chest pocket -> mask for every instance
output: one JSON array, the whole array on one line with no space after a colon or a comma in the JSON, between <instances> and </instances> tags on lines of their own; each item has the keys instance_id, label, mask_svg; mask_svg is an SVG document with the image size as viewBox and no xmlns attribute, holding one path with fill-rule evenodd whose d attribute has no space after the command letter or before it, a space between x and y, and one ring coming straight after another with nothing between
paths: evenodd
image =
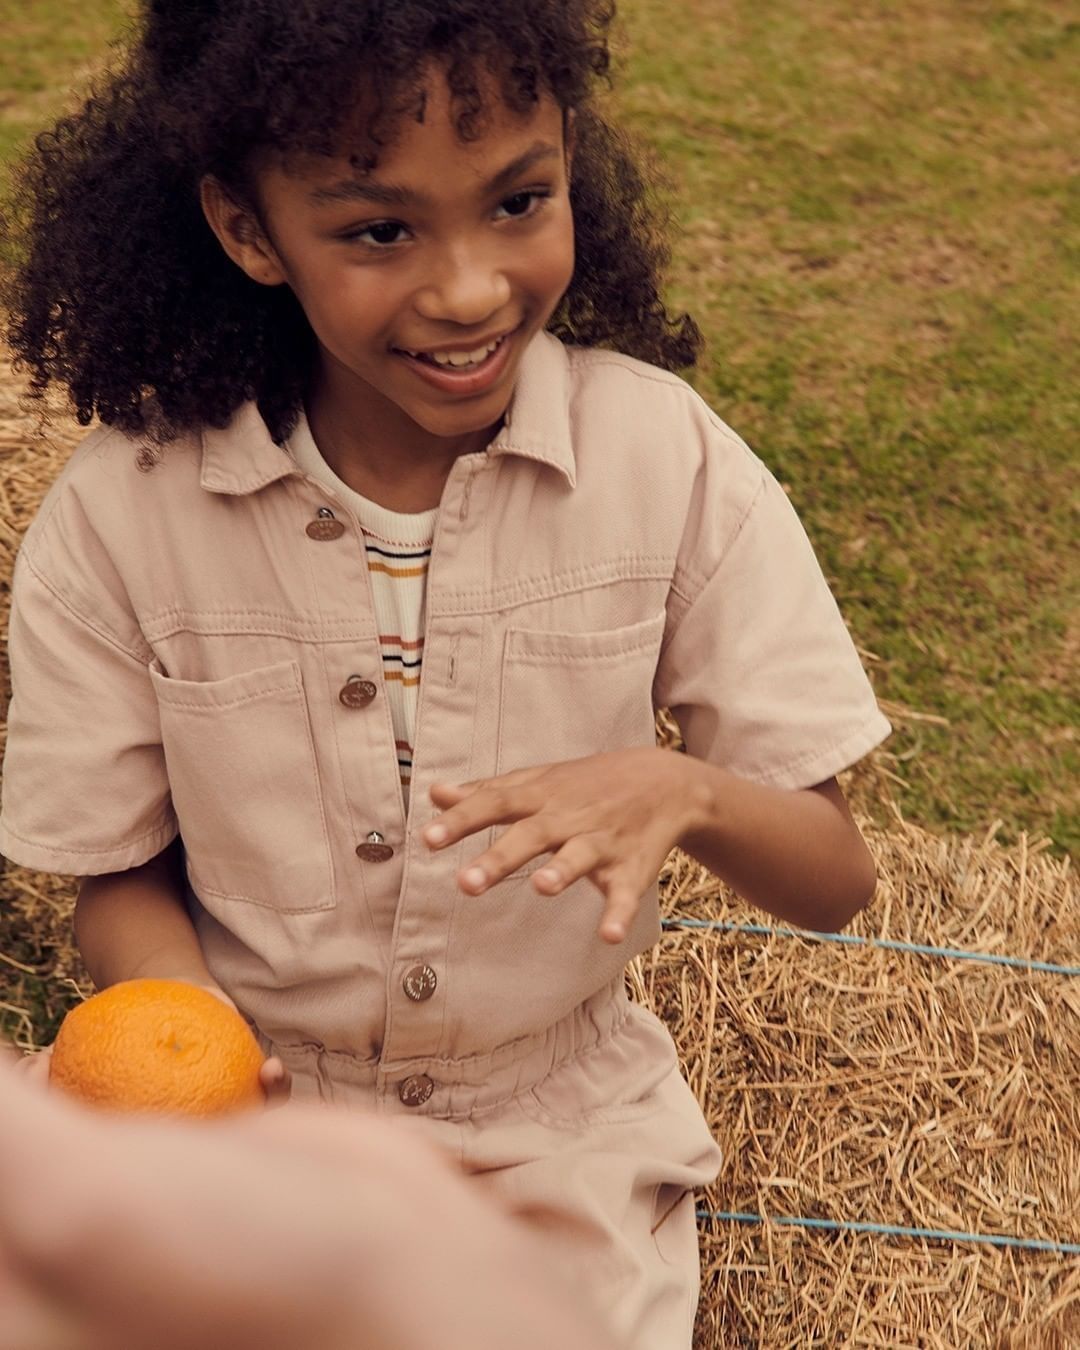
<instances>
[{"instance_id":1,"label":"chest pocket","mask_svg":"<svg viewBox=\"0 0 1080 1350\"><path fill-rule=\"evenodd\" d=\"M209 682L170 679L151 663L150 676L157 698L168 777L193 885L198 895L296 913L332 909L335 903L332 864L314 747L299 664L289 661Z\"/></svg>"},{"instance_id":2,"label":"chest pocket","mask_svg":"<svg viewBox=\"0 0 1080 1350\"><path fill-rule=\"evenodd\" d=\"M622 628L588 633L572 633L509 629L505 638L500 695L496 774L615 750L656 744L652 687L667 616L663 612ZM544 857L534 858L513 876L526 876L544 864ZM489 845L506 827L498 826L489 831Z\"/></svg>"}]
</instances>

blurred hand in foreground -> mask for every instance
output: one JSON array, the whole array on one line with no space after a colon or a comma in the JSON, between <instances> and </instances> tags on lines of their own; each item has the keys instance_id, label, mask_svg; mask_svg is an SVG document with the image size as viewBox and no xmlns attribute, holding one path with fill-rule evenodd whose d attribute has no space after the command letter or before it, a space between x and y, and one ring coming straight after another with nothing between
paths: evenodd
<instances>
[{"instance_id":1,"label":"blurred hand in foreground","mask_svg":"<svg viewBox=\"0 0 1080 1350\"><path fill-rule=\"evenodd\" d=\"M536 1238L518 1222L472 1190L450 1161L402 1120L305 1106L208 1123L112 1116L88 1110L59 1094L43 1092L0 1061L0 1350L203 1350L210 1344L238 1350L481 1350L619 1350L573 1291L561 1281Z\"/></svg>"}]
</instances>

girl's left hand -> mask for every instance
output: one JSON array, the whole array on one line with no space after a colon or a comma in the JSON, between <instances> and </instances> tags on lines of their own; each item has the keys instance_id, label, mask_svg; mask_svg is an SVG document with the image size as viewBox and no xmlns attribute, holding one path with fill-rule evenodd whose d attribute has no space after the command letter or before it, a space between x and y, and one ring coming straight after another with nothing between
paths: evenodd
<instances>
[{"instance_id":1,"label":"girl's left hand","mask_svg":"<svg viewBox=\"0 0 1080 1350\"><path fill-rule=\"evenodd\" d=\"M639 747L515 771L495 778L455 785L434 784L429 795L443 815L423 829L423 838L432 848L443 848L482 829L501 823L513 822L492 846L464 866L457 876L460 887L469 894L478 894L547 851L554 856L532 875L536 891L552 897L579 878L588 877L606 899L598 936L612 944L624 941L646 890L655 882L670 851L696 826L701 808L700 791L687 756L657 747Z\"/></svg>"},{"instance_id":2,"label":"girl's left hand","mask_svg":"<svg viewBox=\"0 0 1080 1350\"><path fill-rule=\"evenodd\" d=\"M271 1109L287 1104L291 1095L291 1075L279 1058L274 1056L264 1062L260 1071L260 1083L265 1095L267 1107Z\"/></svg>"}]
</instances>

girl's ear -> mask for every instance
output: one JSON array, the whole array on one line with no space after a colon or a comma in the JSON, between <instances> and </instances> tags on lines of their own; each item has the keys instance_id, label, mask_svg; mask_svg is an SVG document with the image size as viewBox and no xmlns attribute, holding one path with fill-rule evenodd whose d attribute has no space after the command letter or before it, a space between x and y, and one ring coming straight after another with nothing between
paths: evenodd
<instances>
[{"instance_id":1,"label":"girl's ear","mask_svg":"<svg viewBox=\"0 0 1080 1350\"><path fill-rule=\"evenodd\" d=\"M209 174L200 181L200 202L208 224L226 253L252 280L262 285L273 286L284 284L287 280L285 270L273 246L267 238L259 222L251 211L237 203L218 179Z\"/></svg>"}]
</instances>

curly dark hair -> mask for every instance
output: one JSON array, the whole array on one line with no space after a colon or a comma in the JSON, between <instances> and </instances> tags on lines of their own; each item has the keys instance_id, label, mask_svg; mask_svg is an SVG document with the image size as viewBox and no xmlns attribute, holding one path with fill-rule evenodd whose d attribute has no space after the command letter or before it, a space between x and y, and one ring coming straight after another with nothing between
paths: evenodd
<instances>
[{"instance_id":1,"label":"curly dark hair","mask_svg":"<svg viewBox=\"0 0 1080 1350\"><path fill-rule=\"evenodd\" d=\"M253 203L251 169L259 154L333 153L354 140L359 89L372 111L353 162L371 169L419 91L423 65L435 57L446 71L460 138L475 139L483 123L482 73L493 74L509 107L524 112L545 92L575 115L576 143L571 202L577 238L573 279L547 327L565 342L612 347L673 371L695 364L702 334L688 315L670 316L661 297L661 278L670 258L668 213L660 204L652 160L597 110L594 88L611 77L608 37L616 6L609 0L148 0L118 68L94 88L81 110L39 135L16 176L9 226L16 260L3 284L9 339L18 365L31 372L30 395L40 401L52 382L66 387L82 425L95 416L159 446L200 425L224 426L241 403L254 398L275 440L283 441L296 422L316 351L314 335L291 289L258 285L229 260L204 219L197 192L202 176L214 174L239 201Z\"/></svg>"}]
</instances>

